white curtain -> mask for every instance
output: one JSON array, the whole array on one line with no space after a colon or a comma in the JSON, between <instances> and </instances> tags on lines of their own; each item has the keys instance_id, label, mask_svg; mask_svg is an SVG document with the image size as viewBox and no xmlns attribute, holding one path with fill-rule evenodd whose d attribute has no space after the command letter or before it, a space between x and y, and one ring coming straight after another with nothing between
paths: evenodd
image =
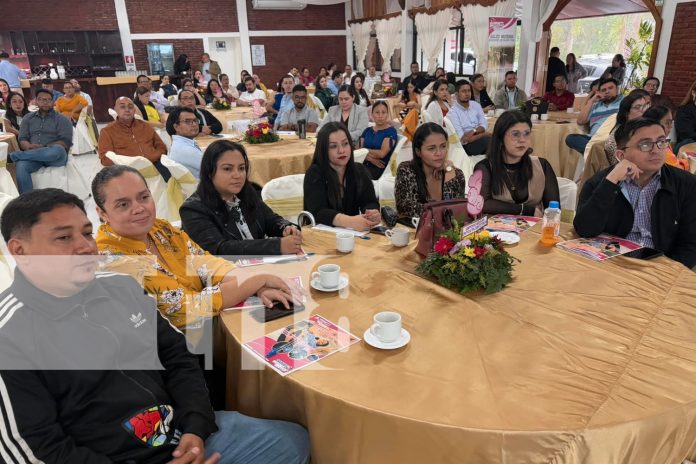
<instances>
[{"instance_id":1,"label":"white curtain","mask_svg":"<svg viewBox=\"0 0 696 464\"><path fill-rule=\"evenodd\" d=\"M534 38L535 42L539 42L541 40L543 31L543 25L550 16L557 4L559 0L540 0L539 5L539 21L536 25Z\"/></svg>"},{"instance_id":2,"label":"white curtain","mask_svg":"<svg viewBox=\"0 0 696 464\"><path fill-rule=\"evenodd\" d=\"M421 43L425 55L428 60L428 74L434 74L437 67L437 59L442 50L444 40L448 32L452 16L450 8L439 11L431 16L424 13L420 13L415 16L415 21L418 37Z\"/></svg>"},{"instance_id":3,"label":"white curtain","mask_svg":"<svg viewBox=\"0 0 696 464\"><path fill-rule=\"evenodd\" d=\"M379 20L375 21L375 27L378 44L383 60L382 71L391 72L390 62L395 50L400 47L401 33L401 16L383 20Z\"/></svg>"},{"instance_id":4,"label":"white curtain","mask_svg":"<svg viewBox=\"0 0 696 464\"><path fill-rule=\"evenodd\" d=\"M314 5L331 5L346 2L350 0L302 0L303 3Z\"/></svg>"},{"instance_id":5,"label":"white curtain","mask_svg":"<svg viewBox=\"0 0 696 464\"><path fill-rule=\"evenodd\" d=\"M365 71L364 61L370 41L370 35L372 27L372 21L357 23L350 24L351 33L355 48L357 60L355 66L356 70L360 70Z\"/></svg>"},{"instance_id":6,"label":"white curtain","mask_svg":"<svg viewBox=\"0 0 696 464\"><path fill-rule=\"evenodd\" d=\"M471 41L474 52L477 59L477 67L476 72L486 74L487 67L489 44L488 40L489 34L489 17L514 17L516 4L515 0L502 0L491 6L487 7L479 5L465 5L460 7L462 14L463 22L467 35Z\"/></svg>"}]
</instances>

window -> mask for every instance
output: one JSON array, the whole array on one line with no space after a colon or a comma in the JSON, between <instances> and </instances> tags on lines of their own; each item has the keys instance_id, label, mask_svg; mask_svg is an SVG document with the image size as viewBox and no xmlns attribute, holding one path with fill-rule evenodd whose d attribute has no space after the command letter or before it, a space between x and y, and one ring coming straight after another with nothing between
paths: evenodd
<instances>
[{"instance_id":1,"label":"window","mask_svg":"<svg viewBox=\"0 0 696 464\"><path fill-rule=\"evenodd\" d=\"M477 63L477 59L470 42L466 36L465 29L462 25L461 14L452 20L454 24L450 27L444 40L442 49L439 55L437 66L444 68L446 72L452 72L458 76L470 76L476 73ZM414 32L413 36L414 44L414 52L413 61L418 62L421 70L425 71L427 68L427 63L417 31L414 19ZM455 16L458 12L453 13Z\"/></svg>"},{"instance_id":2,"label":"window","mask_svg":"<svg viewBox=\"0 0 696 464\"><path fill-rule=\"evenodd\" d=\"M376 32L372 31L370 37L370 42L367 51L365 61L365 69L369 69L369 66L374 65L378 71L382 70L383 59L379 47L379 43L376 36ZM394 52L391 59L391 68L392 72L399 72L401 63L401 51L398 47ZM354 62L357 62L354 50Z\"/></svg>"},{"instance_id":3,"label":"window","mask_svg":"<svg viewBox=\"0 0 696 464\"><path fill-rule=\"evenodd\" d=\"M173 66L174 62L174 52L172 44L151 43L147 45L147 48L150 72L157 75L170 74L174 74Z\"/></svg>"}]
</instances>

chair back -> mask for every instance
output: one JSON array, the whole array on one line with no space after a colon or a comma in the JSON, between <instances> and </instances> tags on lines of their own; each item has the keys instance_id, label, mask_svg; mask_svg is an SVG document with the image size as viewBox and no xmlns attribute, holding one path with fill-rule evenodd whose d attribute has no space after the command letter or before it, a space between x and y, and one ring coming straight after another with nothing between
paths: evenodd
<instances>
[{"instance_id":1,"label":"chair back","mask_svg":"<svg viewBox=\"0 0 696 464\"><path fill-rule=\"evenodd\" d=\"M19 193L10 173L7 169L7 160L9 144L5 142L0 142L0 193L4 194L12 198L18 197Z\"/></svg>"},{"instance_id":2,"label":"chair back","mask_svg":"<svg viewBox=\"0 0 696 464\"><path fill-rule=\"evenodd\" d=\"M560 205L562 210L576 211L577 193L578 187L576 183L570 179L565 178L561 177L557 177L558 187L559 185L560 201Z\"/></svg>"},{"instance_id":3,"label":"chair back","mask_svg":"<svg viewBox=\"0 0 696 464\"><path fill-rule=\"evenodd\" d=\"M16 264L14 259L7 249L4 239L0 235L0 292L5 290L12 284L14 277L14 269ZM0 215L6 206L13 198L12 196L0 191Z\"/></svg>"},{"instance_id":4,"label":"chair back","mask_svg":"<svg viewBox=\"0 0 696 464\"><path fill-rule=\"evenodd\" d=\"M199 181L194 176L186 167L175 161L166 155L162 155L160 161L170 172L171 176L167 183L167 195L169 216L175 221L174 217L179 217L179 210L185 200L195 192Z\"/></svg>"},{"instance_id":5,"label":"chair back","mask_svg":"<svg viewBox=\"0 0 696 464\"><path fill-rule=\"evenodd\" d=\"M452 123L447 117L443 117L444 124L444 128L448 135L448 158L455 166L463 171L465 179L468 179L473 172L473 166L466 152Z\"/></svg>"},{"instance_id":6,"label":"chair back","mask_svg":"<svg viewBox=\"0 0 696 464\"><path fill-rule=\"evenodd\" d=\"M262 200L277 214L290 221L296 221L299 214L303 209L303 202L304 192L303 188L304 174L294 174L273 179L266 183L262 189L261 196Z\"/></svg>"}]
</instances>

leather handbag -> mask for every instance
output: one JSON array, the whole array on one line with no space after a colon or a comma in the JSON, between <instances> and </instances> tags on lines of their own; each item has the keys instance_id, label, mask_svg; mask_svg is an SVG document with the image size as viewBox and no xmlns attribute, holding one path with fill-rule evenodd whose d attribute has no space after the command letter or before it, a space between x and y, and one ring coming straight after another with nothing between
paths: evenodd
<instances>
[{"instance_id":1,"label":"leather handbag","mask_svg":"<svg viewBox=\"0 0 696 464\"><path fill-rule=\"evenodd\" d=\"M540 116L544 114L548 113L548 102L541 98L535 97L525 102L525 112L530 118L532 114L536 114Z\"/></svg>"},{"instance_id":2,"label":"leather handbag","mask_svg":"<svg viewBox=\"0 0 696 464\"><path fill-rule=\"evenodd\" d=\"M434 244L439 238L442 232L453 227L453 219L457 220L459 224L463 224L472 220L467 211L467 201L464 199L454 199L450 200L435 201L424 204L417 228L416 233L416 237L418 241L416 252L423 256L428 255L433 249Z\"/></svg>"}]
</instances>

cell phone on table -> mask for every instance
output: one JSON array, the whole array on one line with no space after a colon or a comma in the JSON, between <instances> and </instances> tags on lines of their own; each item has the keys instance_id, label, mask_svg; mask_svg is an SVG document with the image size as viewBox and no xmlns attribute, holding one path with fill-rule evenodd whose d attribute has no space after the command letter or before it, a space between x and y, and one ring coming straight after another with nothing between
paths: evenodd
<instances>
[{"instance_id":1,"label":"cell phone on table","mask_svg":"<svg viewBox=\"0 0 696 464\"><path fill-rule=\"evenodd\" d=\"M274 302L273 306L269 308L268 307L258 308L250 312L253 318L259 322L267 322L291 315L304 310L305 306L301 303L295 304L292 302L289 303L289 308L286 308L282 302L278 301L279 302Z\"/></svg>"},{"instance_id":2,"label":"cell phone on table","mask_svg":"<svg viewBox=\"0 0 696 464\"><path fill-rule=\"evenodd\" d=\"M640 249L630 252L624 254L624 256L645 260L654 259L665 254L661 251L656 249L650 248L640 248Z\"/></svg>"},{"instance_id":3,"label":"cell phone on table","mask_svg":"<svg viewBox=\"0 0 696 464\"><path fill-rule=\"evenodd\" d=\"M381 225L371 228L370 231L372 233L377 233L375 234L385 235L386 231L389 230L387 227Z\"/></svg>"}]
</instances>

